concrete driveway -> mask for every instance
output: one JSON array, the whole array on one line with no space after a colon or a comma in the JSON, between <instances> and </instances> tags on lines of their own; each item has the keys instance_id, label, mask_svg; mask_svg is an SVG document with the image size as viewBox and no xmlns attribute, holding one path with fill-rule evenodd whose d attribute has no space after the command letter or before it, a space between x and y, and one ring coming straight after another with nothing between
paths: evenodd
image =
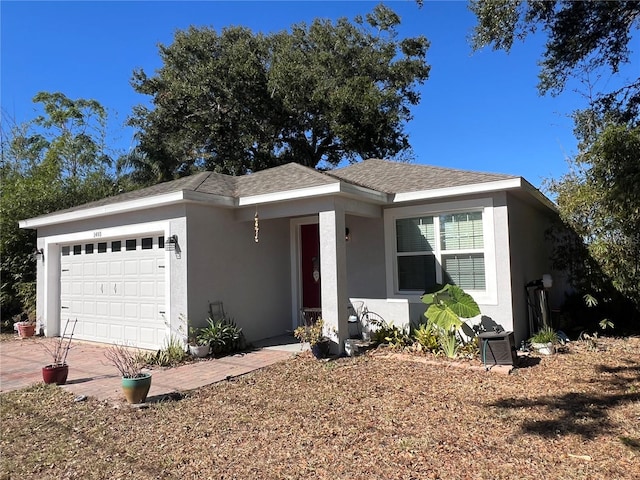
<instances>
[{"instance_id":1,"label":"concrete driveway","mask_svg":"<svg viewBox=\"0 0 640 480\"><path fill-rule=\"evenodd\" d=\"M251 351L214 359L207 359L168 369L157 368L152 370L153 379L147 401L158 400L172 394L185 392L229 378L244 374L290 358L300 352L300 344L284 338L265 342ZM68 355L69 372L67 383L61 387L78 396L82 395L110 401L125 401L120 386L120 375L113 365L107 362L104 353L108 345L73 340ZM50 363L49 353L42 346L53 339L41 337L33 337L22 339L17 338L0 342L0 392L6 392L26 387L32 384L42 382L42 367Z\"/></svg>"}]
</instances>

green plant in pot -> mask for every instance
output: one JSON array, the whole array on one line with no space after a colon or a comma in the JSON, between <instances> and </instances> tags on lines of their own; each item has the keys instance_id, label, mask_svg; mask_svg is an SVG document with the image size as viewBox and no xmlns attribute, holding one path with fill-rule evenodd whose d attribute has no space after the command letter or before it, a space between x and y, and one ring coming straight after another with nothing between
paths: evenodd
<instances>
[{"instance_id":1,"label":"green plant in pot","mask_svg":"<svg viewBox=\"0 0 640 480\"><path fill-rule=\"evenodd\" d=\"M142 371L146 365L144 357L139 351L121 344L115 344L108 348L104 355L117 369L121 375L123 392L127 401L132 404L139 404L145 402L151 385L151 373Z\"/></svg>"},{"instance_id":2,"label":"green plant in pot","mask_svg":"<svg viewBox=\"0 0 640 480\"><path fill-rule=\"evenodd\" d=\"M330 341L329 337L325 336L323 330L324 322L320 317L317 321L309 325L304 325L297 327L294 331L294 337L298 339L302 344L307 343L309 344L312 352L316 358L324 358L329 354Z\"/></svg>"},{"instance_id":3,"label":"green plant in pot","mask_svg":"<svg viewBox=\"0 0 640 480\"><path fill-rule=\"evenodd\" d=\"M545 326L533 335L529 340L532 348L542 354L547 355L553 354L555 351L555 345L559 343L560 339L556 331L551 326Z\"/></svg>"}]
</instances>

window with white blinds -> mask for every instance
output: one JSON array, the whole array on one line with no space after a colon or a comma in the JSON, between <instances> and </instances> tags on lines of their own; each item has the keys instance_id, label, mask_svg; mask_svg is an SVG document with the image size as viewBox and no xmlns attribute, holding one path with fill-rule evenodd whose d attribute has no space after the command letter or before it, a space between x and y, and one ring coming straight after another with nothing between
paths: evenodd
<instances>
[{"instance_id":1,"label":"window with white blinds","mask_svg":"<svg viewBox=\"0 0 640 480\"><path fill-rule=\"evenodd\" d=\"M396 250L398 291L424 291L438 283L453 283L467 290L486 290L483 224L482 211L460 213L395 219L396 235Z\"/></svg>"}]
</instances>

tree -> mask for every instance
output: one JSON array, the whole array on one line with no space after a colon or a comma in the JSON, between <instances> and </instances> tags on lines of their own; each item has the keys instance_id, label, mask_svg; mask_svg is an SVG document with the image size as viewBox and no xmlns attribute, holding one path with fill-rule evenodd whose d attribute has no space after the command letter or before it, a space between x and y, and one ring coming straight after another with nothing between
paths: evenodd
<instances>
[{"instance_id":1,"label":"tree","mask_svg":"<svg viewBox=\"0 0 640 480\"><path fill-rule=\"evenodd\" d=\"M2 233L0 244L0 261L2 318L6 319L22 311L35 312L35 277L36 267L33 255L36 245L36 231L19 229L18 220L45 214L107 196L113 192L113 180L108 172L112 162L104 150L106 122L106 112L99 103L91 100L72 100L60 93L41 92L34 97L34 102L42 104L43 114L28 122L16 124L3 114L0 172L0 226Z\"/></svg>"},{"instance_id":2,"label":"tree","mask_svg":"<svg viewBox=\"0 0 640 480\"><path fill-rule=\"evenodd\" d=\"M428 42L424 37L396 40L396 28L401 21L393 11L381 5L364 19L357 17L353 24L342 18L334 23L317 19L308 27L303 23L293 26L290 32L261 35L241 27L224 28L220 34L209 28L192 28L176 32L172 46L159 46L163 65L154 77L149 77L141 70L134 72L132 83L136 92L152 96L153 109L137 105L129 124L137 128L140 154L124 165L141 167L155 181L179 177L201 168L236 175L294 161L312 167L333 167L346 158L350 161L371 157L392 157L410 150L408 139L402 128L411 118L409 107L418 103L420 96L415 87L427 80L429 68L425 61Z\"/></svg>"},{"instance_id":3,"label":"tree","mask_svg":"<svg viewBox=\"0 0 640 480\"><path fill-rule=\"evenodd\" d=\"M472 37L472 45L475 50L488 46L509 52L516 39L523 40L529 35L541 30L547 34L548 38L542 60L538 86L540 93L556 95L563 91L570 77L580 78L608 68L613 75L619 73L621 66L629 61L630 51L628 47L633 31L640 29L640 1L572 1L564 0L542 1L508 0L470 0L470 9L476 14L478 21ZM637 122L640 108L640 76L609 92L600 92L592 101L590 107L602 114L615 112L617 121L622 123Z\"/></svg>"},{"instance_id":4,"label":"tree","mask_svg":"<svg viewBox=\"0 0 640 480\"><path fill-rule=\"evenodd\" d=\"M640 175L640 78L624 81L618 78L622 65L629 62L629 43L635 30L640 29L640 1L593 2L504 0L500 1L474 0L470 4L478 19L472 42L475 49L490 45L494 48L509 51L516 39L524 40L527 36L541 29L547 34L548 39L542 61L538 87L541 94L557 95L565 88L570 77L588 83L587 108L572 113L580 152L569 160L569 172L559 179L547 181L546 186L555 197L564 226L569 228L569 233L559 237L555 259L571 273L576 286L586 292L597 292L606 300L615 300L619 304L619 293L635 307L636 325L640 315L640 193L638 189ZM590 79L608 70L618 85L612 91L594 91Z\"/></svg>"}]
</instances>

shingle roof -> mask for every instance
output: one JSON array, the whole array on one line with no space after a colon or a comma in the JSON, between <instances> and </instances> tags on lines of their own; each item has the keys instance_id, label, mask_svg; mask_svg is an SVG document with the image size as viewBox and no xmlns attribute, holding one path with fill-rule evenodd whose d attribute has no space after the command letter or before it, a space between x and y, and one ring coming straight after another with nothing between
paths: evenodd
<instances>
[{"instance_id":1,"label":"shingle roof","mask_svg":"<svg viewBox=\"0 0 640 480\"><path fill-rule=\"evenodd\" d=\"M212 172L202 172L175 180L161 183L153 186L109 197L54 213L71 212L182 191L190 191L219 196L236 198L266 194L332 184L342 181L388 194L419 191L517 178L509 175L486 173L404 163L375 159L370 159L342 168L323 173L296 163L291 163L242 176L233 176Z\"/></svg>"},{"instance_id":2,"label":"shingle roof","mask_svg":"<svg viewBox=\"0 0 640 480\"><path fill-rule=\"evenodd\" d=\"M479 172L397 162L375 159L370 159L339 169L328 172L329 175L354 184L388 194L411 192L466 185L518 178L510 175Z\"/></svg>"},{"instance_id":3,"label":"shingle roof","mask_svg":"<svg viewBox=\"0 0 640 480\"><path fill-rule=\"evenodd\" d=\"M339 181L314 169L295 163L289 163L287 164L240 177L237 177L237 185L236 196L240 197L258 195L311 187L337 183Z\"/></svg>"}]
</instances>

